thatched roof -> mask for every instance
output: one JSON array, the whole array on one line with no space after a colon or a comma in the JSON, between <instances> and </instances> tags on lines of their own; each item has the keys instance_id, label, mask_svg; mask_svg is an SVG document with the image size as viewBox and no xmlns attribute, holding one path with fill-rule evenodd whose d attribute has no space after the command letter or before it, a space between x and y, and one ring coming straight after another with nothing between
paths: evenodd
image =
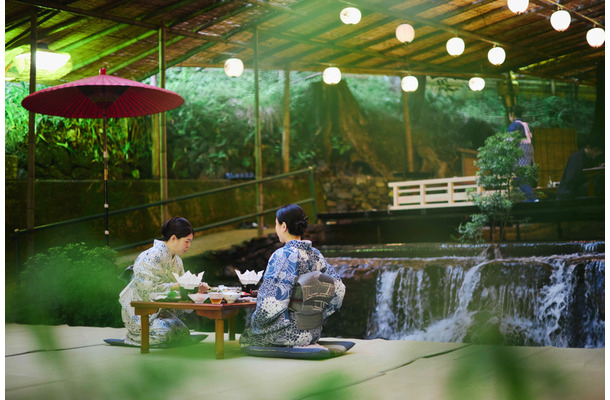
<instances>
[{"instance_id":1,"label":"thatched roof","mask_svg":"<svg viewBox=\"0 0 610 400\"><path fill-rule=\"evenodd\" d=\"M411 74L468 78L474 75L500 77L509 72L588 85L596 83L596 64L604 59L605 47L591 48L585 39L587 31L596 23L602 28L605 22L605 2L601 0L565 0L559 2L572 16L570 28L563 32L554 31L550 23L550 16L558 7L556 0L531 0L526 13L516 15L508 9L506 0L452 0L365 1L297 0L219 0L142 0L134 1L100 0L66 0L62 1L28 0L5 0L5 51L29 45L32 9L37 12L38 43L46 43L50 49L70 52L73 69L61 81L71 81L98 74L100 66L107 68L108 73L130 79L141 80L158 72L160 27L165 26L165 42L166 66L222 67L225 60L232 56L241 58L247 68L252 68L257 34L259 67L263 69L282 69L320 71L329 66L336 66L346 73L397 75ZM359 7L363 18L357 25L344 25L339 18L340 11L349 5ZM410 44L402 44L395 38L395 28L402 23L410 23L415 29L415 38ZM464 39L467 48L461 56L448 56L445 45L448 39L457 35ZM495 44L506 49L506 61L500 66L494 66L487 59L487 53Z\"/></svg>"}]
</instances>

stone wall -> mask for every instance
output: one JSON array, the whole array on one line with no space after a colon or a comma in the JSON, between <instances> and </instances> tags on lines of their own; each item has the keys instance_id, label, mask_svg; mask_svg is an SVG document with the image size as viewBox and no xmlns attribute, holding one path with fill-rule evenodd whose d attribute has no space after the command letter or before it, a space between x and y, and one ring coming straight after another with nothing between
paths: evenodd
<instances>
[{"instance_id":1,"label":"stone wall","mask_svg":"<svg viewBox=\"0 0 610 400\"><path fill-rule=\"evenodd\" d=\"M321 184L324 194L327 211L332 212L356 211L379 210L385 210L392 201L391 191L385 178L362 175L350 176L342 175L327 177Z\"/></svg>"}]
</instances>

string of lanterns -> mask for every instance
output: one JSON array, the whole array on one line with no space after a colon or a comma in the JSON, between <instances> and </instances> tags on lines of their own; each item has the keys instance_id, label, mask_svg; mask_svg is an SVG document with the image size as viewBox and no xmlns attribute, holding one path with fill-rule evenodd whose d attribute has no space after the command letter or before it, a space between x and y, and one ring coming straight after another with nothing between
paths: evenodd
<instances>
[{"instance_id":1,"label":"string of lanterns","mask_svg":"<svg viewBox=\"0 0 610 400\"><path fill-rule=\"evenodd\" d=\"M561 32L569 28L571 21L571 16L568 11L560 8L551 15L550 22L555 30ZM595 26L586 33L586 40L591 47L601 47L605 41L605 32L602 28ZM402 43L407 44L413 41L415 37L415 29L410 25L405 23L398 26L395 31L396 38ZM339 19L345 24L358 24L362 17L361 11L354 7L348 7L341 10ZM237 58L230 58L225 61L224 68L227 75L231 77L240 77L244 69L243 62ZM456 57L464 53L465 47L465 41L457 36L446 41L446 49L449 55ZM501 47L495 45L488 51L488 59L490 63L497 66L502 64L506 58L506 51ZM323 71L322 76L324 82L331 85L339 83L341 79L341 73L338 67L328 67ZM507 6L514 14L522 14L529 8L529 0L507 0ZM418 81L415 76L409 75L402 78L400 87L406 92L412 92L418 89ZM469 87L474 91L481 91L485 86L485 80L480 77L472 77L469 81Z\"/></svg>"}]
</instances>

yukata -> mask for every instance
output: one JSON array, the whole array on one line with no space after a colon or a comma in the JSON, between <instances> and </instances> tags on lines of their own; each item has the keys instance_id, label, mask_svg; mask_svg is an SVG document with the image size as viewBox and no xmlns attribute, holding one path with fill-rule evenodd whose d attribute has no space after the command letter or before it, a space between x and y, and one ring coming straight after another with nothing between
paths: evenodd
<instances>
[{"instance_id":1,"label":"yukata","mask_svg":"<svg viewBox=\"0 0 610 400\"><path fill-rule=\"evenodd\" d=\"M244 331L240 338L240 346L304 346L316 343L321 336L322 330L321 325L311 329L298 330L295 311L289 308L292 295L299 276L314 271L319 271L331 277L334 281L334 294L322 312L323 319L325 319L341 307L345 292L345 286L332 266L328 264L320 252L312 246L311 241L290 240L283 247L275 251L269 260L257 298L257 306L252 316L249 328Z\"/></svg>"},{"instance_id":2,"label":"yukata","mask_svg":"<svg viewBox=\"0 0 610 400\"><path fill-rule=\"evenodd\" d=\"M517 131L521 134L522 138L520 143L520 147L523 151L523 156L519 158L518 165L521 166L530 166L534 165L534 151L532 143L532 134L528 124L519 120L514 120L509 126L507 130L509 133L512 132Z\"/></svg>"},{"instance_id":3,"label":"yukata","mask_svg":"<svg viewBox=\"0 0 610 400\"><path fill-rule=\"evenodd\" d=\"M130 305L130 301L149 301L156 299L158 295L170 293L171 286L175 279L172 273L176 273L181 277L184 273L182 260L176 255L172 255L163 241L154 240L153 247L141 253L136 259L133 270L133 278L119 295L119 302L122 307L122 318L127 330L125 342L129 344L140 345L141 335L141 317L134 314L134 308ZM149 341L150 345L179 341L190 336L189 329L179 318L185 312L181 310L162 309L156 313L149 316Z\"/></svg>"},{"instance_id":4,"label":"yukata","mask_svg":"<svg viewBox=\"0 0 610 400\"><path fill-rule=\"evenodd\" d=\"M521 167L534 166L534 149L532 143L532 133L528 124L517 119L510 124L507 130L509 133L516 131L520 133L522 137L519 146L523 150L523 154L519 159L516 166ZM524 194L526 203L527 202L537 201L536 197L531 186L525 182L522 178L516 178L514 181L515 186L519 187L520 191Z\"/></svg>"}]
</instances>

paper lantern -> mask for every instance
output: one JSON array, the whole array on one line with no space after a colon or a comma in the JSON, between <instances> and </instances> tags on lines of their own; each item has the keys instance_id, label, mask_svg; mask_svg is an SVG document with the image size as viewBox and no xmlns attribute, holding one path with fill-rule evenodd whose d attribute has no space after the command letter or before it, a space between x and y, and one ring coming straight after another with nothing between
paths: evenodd
<instances>
[{"instance_id":1,"label":"paper lantern","mask_svg":"<svg viewBox=\"0 0 610 400\"><path fill-rule=\"evenodd\" d=\"M469 80L469 86L471 90L476 91L481 91L485 86L485 82L483 78L478 77L474 77Z\"/></svg>"},{"instance_id":2,"label":"paper lantern","mask_svg":"<svg viewBox=\"0 0 610 400\"><path fill-rule=\"evenodd\" d=\"M500 65L505 61L506 55L506 54L503 48L499 47L494 47L488 51L488 59L492 65Z\"/></svg>"},{"instance_id":3,"label":"paper lantern","mask_svg":"<svg viewBox=\"0 0 610 400\"><path fill-rule=\"evenodd\" d=\"M341 73L338 67L330 67L326 68L323 72L323 81L327 84L337 84L341 79Z\"/></svg>"},{"instance_id":4,"label":"paper lantern","mask_svg":"<svg viewBox=\"0 0 610 400\"><path fill-rule=\"evenodd\" d=\"M39 82L51 82L57 80L70 72L73 66L70 60L71 56L67 53L56 52L49 50L45 43L39 43L36 52L36 77ZM22 46L8 53L9 60L12 54L16 54L5 68L5 80L12 80L25 81L29 80L30 68L30 57L31 55L29 46Z\"/></svg>"},{"instance_id":5,"label":"paper lantern","mask_svg":"<svg viewBox=\"0 0 610 400\"><path fill-rule=\"evenodd\" d=\"M605 33L604 29L597 27L596 27L589 30L586 35L587 42L588 42L590 46L595 47L599 47L603 45L605 41Z\"/></svg>"},{"instance_id":6,"label":"paper lantern","mask_svg":"<svg viewBox=\"0 0 610 400\"><path fill-rule=\"evenodd\" d=\"M244 66L242 61L240 59L236 58L230 58L225 61L224 66L225 73L230 77L237 77L241 76L244 70Z\"/></svg>"},{"instance_id":7,"label":"paper lantern","mask_svg":"<svg viewBox=\"0 0 610 400\"><path fill-rule=\"evenodd\" d=\"M465 48L465 44L463 40L462 39L458 37L454 37L454 38L449 39L446 44L447 51L450 55L454 56L458 56L462 54L463 53Z\"/></svg>"},{"instance_id":8,"label":"paper lantern","mask_svg":"<svg viewBox=\"0 0 610 400\"><path fill-rule=\"evenodd\" d=\"M508 0L507 4L509 9L514 13L516 14L520 14L526 11L529 5L529 0Z\"/></svg>"},{"instance_id":9,"label":"paper lantern","mask_svg":"<svg viewBox=\"0 0 610 400\"><path fill-rule=\"evenodd\" d=\"M396 28L396 32L395 33L398 40L402 43L409 43L414 40L414 38L415 34L414 29L411 25L407 24L401 24Z\"/></svg>"},{"instance_id":10,"label":"paper lantern","mask_svg":"<svg viewBox=\"0 0 610 400\"><path fill-rule=\"evenodd\" d=\"M571 17L568 11L564 10L555 11L551 16L550 20L551 24L556 31L565 31L569 26L571 21Z\"/></svg>"},{"instance_id":11,"label":"paper lantern","mask_svg":"<svg viewBox=\"0 0 610 400\"><path fill-rule=\"evenodd\" d=\"M413 92L417 90L418 86L418 81L416 77L414 76L406 76L402 78L401 83L401 87L403 91L408 92Z\"/></svg>"},{"instance_id":12,"label":"paper lantern","mask_svg":"<svg viewBox=\"0 0 610 400\"><path fill-rule=\"evenodd\" d=\"M347 7L340 12L340 17L341 21L345 24L357 24L361 19L361 13L357 8L351 7Z\"/></svg>"}]
</instances>

